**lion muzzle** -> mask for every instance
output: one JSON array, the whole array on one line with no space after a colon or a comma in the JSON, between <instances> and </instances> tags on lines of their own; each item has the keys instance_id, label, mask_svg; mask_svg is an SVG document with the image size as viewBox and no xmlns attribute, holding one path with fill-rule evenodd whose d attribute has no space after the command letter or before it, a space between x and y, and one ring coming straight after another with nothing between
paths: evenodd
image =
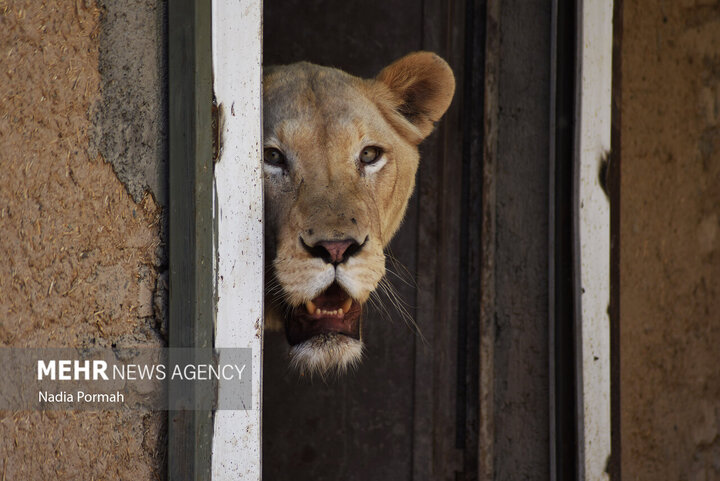
<instances>
[{"instance_id":1,"label":"lion muzzle","mask_svg":"<svg viewBox=\"0 0 720 481\"><path fill-rule=\"evenodd\" d=\"M333 283L328 289L318 296L302 305L295 308L292 313L286 320L286 334L289 344L293 346L303 342L315 336L332 334L346 336L355 340L360 340L360 319L362 311L361 305L350 297L337 283Z\"/></svg>"}]
</instances>

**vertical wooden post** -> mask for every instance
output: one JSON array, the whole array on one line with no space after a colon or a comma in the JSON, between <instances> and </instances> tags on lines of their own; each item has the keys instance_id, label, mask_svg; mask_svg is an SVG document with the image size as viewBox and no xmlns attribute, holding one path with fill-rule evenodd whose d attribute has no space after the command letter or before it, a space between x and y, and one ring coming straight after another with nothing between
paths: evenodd
<instances>
[{"instance_id":1,"label":"vertical wooden post","mask_svg":"<svg viewBox=\"0 0 720 481\"><path fill-rule=\"evenodd\" d=\"M481 481L491 481L494 475L495 441L495 364L495 253L496 231L496 177L498 141L500 54L500 12L501 0L487 0L485 16L484 108L483 114L482 179L482 224L480 237L481 247L480 307L479 332L479 376L478 471L477 479Z\"/></svg>"},{"instance_id":2,"label":"vertical wooden post","mask_svg":"<svg viewBox=\"0 0 720 481\"><path fill-rule=\"evenodd\" d=\"M212 169L211 110L212 106L211 23L210 3L200 0L175 0L169 4L168 21L169 107L169 261L170 265L169 326L169 347L212 348L214 312L213 274ZM194 411L190 406L186 411L169 411L168 440L168 478L173 481L182 480L204 480L209 478L210 467L209 458L212 429L212 411Z\"/></svg>"},{"instance_id":3,"label":"vertical wooden post","mask_svg":"<svg viewBox=\"0 0 720 481\"><path fill-rule=\"evenodd\" d=\"M602 0L579 0L578 7L576 105L576 119L575 222L576 262L575 283L578 378L579 454L578 479L609 480L606 469L611 449L610 366L610 323L608 315L608 306L610 299L610 204L600 182L601 164L609 154L611 139L611 122L613 3Z\"/></svg>"},{"instance_id":4,"label":"vertical wooden post","mask_svg":"<svg viewBox=\"0 0 720 481\"><path fill-rule=\"evenodd\" d=\"M261 114L262 108L262 36L261 32L262 4L261 0L213 0L213 48L214 86L218 111L218 158L215 168L217 241L217 297L216 348L250 348L252 352L251 374L252 378L252 401L246 410L218 410L215 415L212 449L212 481L260 480L262 471L261 454L262 349L263 337L263 261L262 132ZM222 379L219 386L221 397L224 387Z\"/></svg>"},{"instance_id":5,"label":"vertical wooden post","mask_svg":"<svg viewBox=\"0 0 720 481\"><path fill-rule=\"evenodd\" d=\"M621 291L620 278L620 246L621 206L620 187L621 183L622 113L622 64L621 59L623 28L623 0L614 0L613 23L613 37L612 67L613 71L612 86L612 110L611 143L612 149L605 186L610 198L611 246L610 269L610 312L611 386L611 445L610 480L621 481L622 472L621 445L621 401L620 316L620 295Z\"/></svg>"}]
</instances>

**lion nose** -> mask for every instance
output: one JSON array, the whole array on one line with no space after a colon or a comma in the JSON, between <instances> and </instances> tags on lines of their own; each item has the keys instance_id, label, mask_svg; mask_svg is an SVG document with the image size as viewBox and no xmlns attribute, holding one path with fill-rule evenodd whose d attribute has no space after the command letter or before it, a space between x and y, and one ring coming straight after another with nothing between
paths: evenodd
<instances>
[{"instance_id":1,"label":"lion nose","mask_svg":"<svg viewBox=\"0 0 720 481\"><path fill-rule=\"evenodd\" d=\"M360 244L353 239L346 239L338 241L319 241L312 247L306 245L303 240L303 245L309 253L315 257L321 258L327 263L337 265L346 261L350 257L357 254L362 248L364 244Z\"/></svg>"}]
</instances>

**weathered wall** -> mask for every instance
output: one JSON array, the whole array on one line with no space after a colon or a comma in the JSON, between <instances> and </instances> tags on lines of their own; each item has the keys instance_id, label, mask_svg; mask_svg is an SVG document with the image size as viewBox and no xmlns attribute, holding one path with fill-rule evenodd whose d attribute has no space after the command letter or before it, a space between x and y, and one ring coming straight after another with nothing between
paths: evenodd
<instances>
[{"instance_id":1,"label":"weathered wall","mask_svg":"<svg viewBox=\"0 0 720 481\"><path fill-rule=\"evenodd\" d=\"M150 192L161 206L167 206L167 109L166 86L167 63L166 46L166 5L160 0L97 0L102 13L99 37L99 70L101 74L101 98L92 108L91 153L99 152L107 162L111 163L116 173L136 202L140 202L145 192Z\"/></svg>"},{"instance_id":2,"label":"weathered wall","mask_svg":"<svg viewBox=\"0 0 720 481\"><path fill-rule=\"evenodd\" d=\"M622 50L621 191L621 337L622 474L623 480L720 480L720 368L720 171L720 1L690 0L676 1L644 0L635 2L625 1Z\"/></svg>"},{"instance_id":3,"label":"weathered wall","mask_svg":"<svg viewBox=\"0 0 720 481\"><path fill-rule=\"evenodd\" d=\"M109 148L101 138L113 131L133 131L139 124L126 110L107 111L114 101L133 105L134 90L125 84L129 77L118 76L116 68L101 60L100 51L107 53L107 22L101 22L101 12L92 1L18 1L0 3L0 52L2 59L0 78L0 297L0 345L19 347L107 345L162 345L163 300L154 294L164 259L160 238L161 210L155 198L129 186L127 190L103 156L119 143L114 136ZM17 412L0 414L0 456L3 460L3 478L28 480L125 479L156 479L164 471L165 413L119 412ZM147 139L161 134L162 114L143 124ZM134 156L135 136L124 135L128 149L117 156ZM144 159L161 157L161 150L155 143ZM152 58L142 68L145 72L158 69ZM132 49L133 43L110 45L109 49ZM152 179L142 184L153 189L160 181ZM133 52L138 58L147 59L145 50ZM141 95L139 101L151 103L154 97ZM126 75L137 80L137 71Z\"/></svg>"}]
</instances>

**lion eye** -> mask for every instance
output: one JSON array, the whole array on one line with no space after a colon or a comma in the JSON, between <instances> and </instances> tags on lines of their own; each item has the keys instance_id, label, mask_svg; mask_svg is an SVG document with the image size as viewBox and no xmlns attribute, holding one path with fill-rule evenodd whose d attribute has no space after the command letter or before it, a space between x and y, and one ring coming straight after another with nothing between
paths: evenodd
<instances>
[{"instance_id":1,"label":"lion eye","mask_svg":"<svg viewBox=\"0 0 720 481\"><path fill-rule=\"evenodd\" d=\"M264 151L264 162L271 165L279 167L286 167L286 159L282 152L275 148L265 148Z\"/></svg>"},{"instance_id":2,"label":"lion eye","mask_svg":"<svg viewBox=\"0 0 720 481\"><path fill-rule=\"evenodd\" d=\"M382 154L382 150L378 147L373 146L369 146L364 148L360 153L360 157L359 158L362 163L367 165L372 164L376 162L381 158Z\"/></svg>"}]
</instances>

